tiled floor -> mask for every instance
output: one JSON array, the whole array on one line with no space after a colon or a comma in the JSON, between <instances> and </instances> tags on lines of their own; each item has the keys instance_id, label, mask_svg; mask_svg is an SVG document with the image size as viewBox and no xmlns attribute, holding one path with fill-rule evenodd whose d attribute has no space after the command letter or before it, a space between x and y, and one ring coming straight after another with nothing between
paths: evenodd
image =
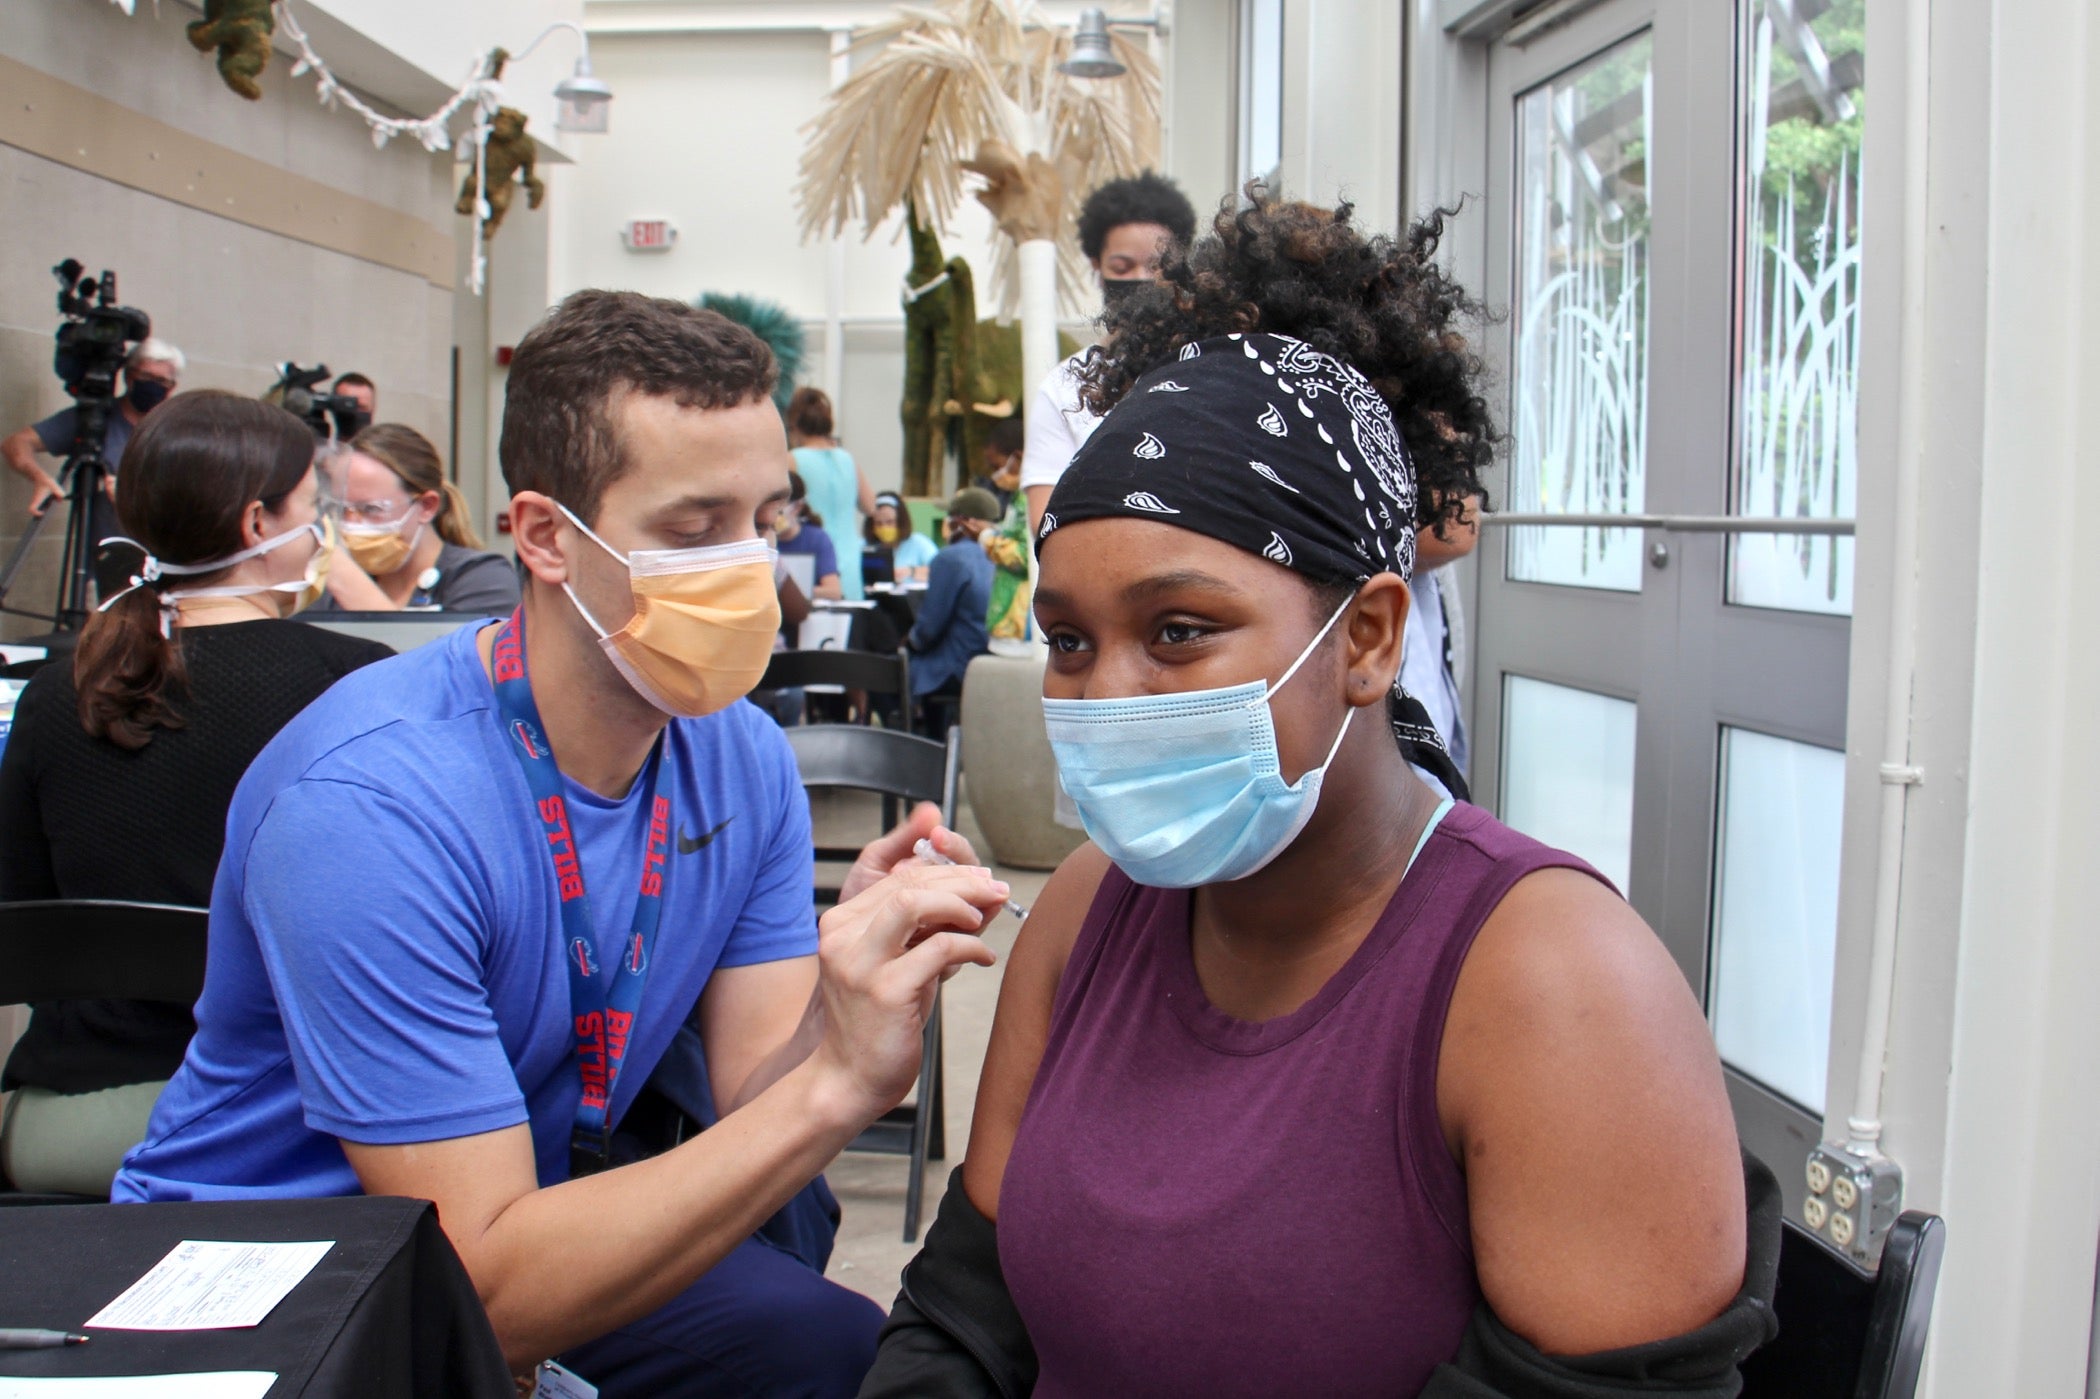
<instances>
[{"instance_id":1,"label":"tiled floor","mask_svg":"<svg viewBox=\"0 0 2100 1399\"><path fill-rule=\"evenodd\" d=\"M903 1210L909 1166L903 1157L847 1153L826 1174L845 1214L827 1275L871 1297L887 1309L894 1299L901 1269L918 1247L902 1241ZM1004 957L1011 947L1018 927L1010 916L1001 916L985 935L1003 962L992 969L966 968L948 983L943 995L949 1160L928 1163L920 1233L933 1219L948 1172L963 1158L981 1063L989 1037ZM877 831L880 817L874 799L851 794L820 795L812 804L819 845L859 844ZM1013 898L1028 907L1049 876L1044 872L1000 869L1000 876L1013 886ZM987 849L964 808L961 828L982 853Z\"/></svg>"}]
</instances>

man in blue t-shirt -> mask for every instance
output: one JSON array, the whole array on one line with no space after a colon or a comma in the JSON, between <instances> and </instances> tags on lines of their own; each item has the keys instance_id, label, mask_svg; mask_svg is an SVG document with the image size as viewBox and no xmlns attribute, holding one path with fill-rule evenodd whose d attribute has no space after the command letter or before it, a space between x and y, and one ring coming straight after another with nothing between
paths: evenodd
<instances>
[{"instance_id":1,"label":"man in blue t-shirt","mask_svg":"<svg viewBox=\"0 0 2100 1399\"><path fill-rule=\"evenodd\" d=\"M771 354L755 336L713 313L625 292L575 294L520 343L511 368L500 451L527 594L519 613L363 671L304 711L258 758L236 792L212 903L210 967L192 1047L114 1186L119 1201L388 1193L434 1200L515 1367L556 1356L604 1394L852 1394L872 1356L880 1310L820 1276L829 1233L800 1250L751 1236L914 1081L924 1011L944 970L992 958L972 931L1004 895L956 836L933 836L963 867L925 865L909 849L939 818L929 806L861 855L837 910L815 926L809 813L786 742L742 697L763 671L777 617L766 528L788 489ZM611 1132L690 1022L719 1123L659 1155L616 1167Z\"/></svg>"}]
</instances>

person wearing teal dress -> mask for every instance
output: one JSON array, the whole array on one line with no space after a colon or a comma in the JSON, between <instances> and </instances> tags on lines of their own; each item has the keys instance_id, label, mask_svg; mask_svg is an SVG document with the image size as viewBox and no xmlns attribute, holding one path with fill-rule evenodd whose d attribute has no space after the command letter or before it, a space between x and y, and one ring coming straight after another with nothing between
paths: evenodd
<instances>
[{"instance_id":1,"label":"person wearing teal dress","mask_svg":"<svg viewBox=\"0 0 2100 1399\"><path fill-rule=\"evenodd\" d=\"M832 404L824 391L811 387L797 388L789 403L787 422L795 469L805 482L809 507L825 522L824 528L836 547L843 597L858 600L864 596L861 562L863 547L858 522L875 511L874 494L865 474L834 436Z\"/></svg>"}]
</instances>

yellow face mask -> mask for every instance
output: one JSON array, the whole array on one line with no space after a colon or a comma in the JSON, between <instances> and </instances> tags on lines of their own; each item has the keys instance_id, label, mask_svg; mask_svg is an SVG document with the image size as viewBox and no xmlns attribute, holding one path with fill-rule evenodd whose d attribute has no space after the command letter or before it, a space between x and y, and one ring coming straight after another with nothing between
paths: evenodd
<instances>
[{"instance_id":1,"label":"yellow face mask","mask_svg":"<svg viewBox=\"0 0 2100 1399\"><path fill-rule=\"evenodd\" d=\"M295 615L316 603L325 594L327 578L338 541L335 522L333 516L324 516L318 523L321 538L319 547L309 563L303 585L297 593L290 612ZM280 589L285 589L285 585L278 585Z\"/></svg>"},{"instance_id":2,"label":"yellow face mask","mask_svg":"<svg viewBox=\"0 0 2100 1399\"><path fill-rule=\"evenodd\" d=\"M563 513L592 541L628 566L636 611L620 631L609 633L584 607L567 581L563 586L572 603L599 638L601 648L631 686L654 706L673 717L699 717L723 710L755 689L765 671L781 621L774 575L776 550L762 537L727 545L678 550L639 550L625 555L609 545L564 506Z\"/></svg>"},{"instance_id":3,"label":"yellow face mask","mask_svg":"<svg viewBox=\"0 0 2100 1399\"><path fill-rule=\"evenodd\" d=\"M419 522L413 534L405 539L399 533L399 526L408 519L405 513L400 519L382 525L370 526L346 524L343 530L345 547L359 567L374 578L390 575L408 563L426 526Z\"/></svg>"},{"instance_id":4,"label":"yellow face mask","mask_svg":"<svg viewBox=\"0 0 2100 1399\"><path fill-rule=\"evenodd\" d=\"M884 544L893 545L901 538L901 531L899 527L894 525L877 525L874 529L874 533L877 540Z\"/></svg>"}]
</instances>

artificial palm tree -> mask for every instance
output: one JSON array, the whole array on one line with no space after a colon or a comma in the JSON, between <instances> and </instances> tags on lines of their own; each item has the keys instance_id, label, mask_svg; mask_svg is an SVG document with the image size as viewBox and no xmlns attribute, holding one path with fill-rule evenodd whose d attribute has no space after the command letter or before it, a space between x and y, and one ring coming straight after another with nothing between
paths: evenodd
<instances>
[{"instance_id":1,"label":"artificial palm tree","mask_svg":"<svg viewBox=\"0 0 2100 1399\"><path fill-rule=\"evenodd\" d=\"M900 6L895 19L855 34L854 49L869 57L808 125L798 193L805 237L836 236L857 219L870 236L907 202L936 229L946 231L972 173L985 181L974 193L991 210L1002 234L990 281L1003 315L1021 310L1026 383L1032 390L1055 365L1059 281L1066 309L1076 309L1086 269L1074 233L1079 203L1096 184L1157 165L1160 136L1160 74L1145 44L1111 30L1111 42L1128 75L1113 79L1074 78L1058 71L1071 41L1027 0L948 0L940 4Z\"/></svg>"}]
</instances>

